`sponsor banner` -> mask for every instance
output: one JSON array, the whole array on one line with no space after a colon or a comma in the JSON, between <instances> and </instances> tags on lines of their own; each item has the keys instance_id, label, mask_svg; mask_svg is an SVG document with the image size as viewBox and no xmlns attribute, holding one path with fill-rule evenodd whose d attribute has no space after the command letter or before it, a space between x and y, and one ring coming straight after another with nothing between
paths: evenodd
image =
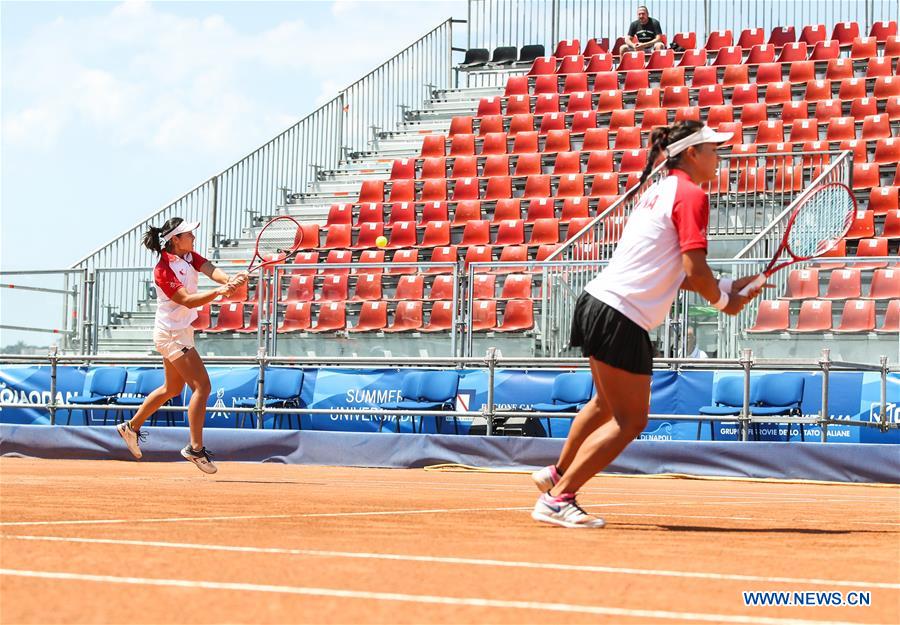
<instances>
[{"instance_id":1,"label":"sponsor banner","mask_svg":"<svg viewBox=\"0 0 900 625\"><path fill-rule=\"evenodd\" d=\"M416 369L320 369L305 369L300 404L317 409L356 408L372 414L347 415L335 412L300 416L301 428L308 430L368 432L387 431L463 434L484 432L483 419L416 417L386 417L380 406L405 400L401 393L404 377ZM652 376L650 414L697 414L702 406L711 405L715 383L728 377L743 376L740 371L659 371ZM0 421L7 423L45 424L49 422L47 411L34 406L49 400L49 366L11 366L0 368L0 401L18 406L0 410ZM836 418L877 422L880 412L881 383L877 373L834 372L830 377L829 412ZM232 410L241 399L256 397L258 368L254 367L209 367L211 387L206 424L210 427L235 427L243 420ZM561 370L496 370L494 400L498 410L528 411L536 403L549 402L554 380ZM736 423L725 420L712 422L672 421L652 418L641 438L652 440L737 440L740 434ZM480 412L487 401L488 373L483 370L461 370L455 409ZM829 427L828 441L839 442L900 443L900 432L881 433L878 429L836 424ZM57 401L62 402L88 391L94 373L90 368L58 366ZM766 375L795 376L803 378L804 392L801 408L803 415L817 415L821 407L821 375L795 372L753 372L753 379ZM800 425L762 424L751 429L750 437L768 441L800 440ZM900 374L890 374L887 387L888 416L891 423L900 423ZM533 432L537 435L566 437L572 421L568 418L543 418ZM134 393L137 376L144 367L129 368L125 394ZM803 427L807 441L820 439L819 426L809 425ZM72 410L71 424L84 424L84 411ZM188 388L174 403L184 405L191 399ZM244 414L243 427L254 427L254 415ZM185 413L174 413L175 424L186 425ZM66 423L67 410L58 411L57 423ZM273 428L274 415L266 415L264 427ZM92 412L94 422L102 418L102 406Z\"/></svg>"}]
</instances>

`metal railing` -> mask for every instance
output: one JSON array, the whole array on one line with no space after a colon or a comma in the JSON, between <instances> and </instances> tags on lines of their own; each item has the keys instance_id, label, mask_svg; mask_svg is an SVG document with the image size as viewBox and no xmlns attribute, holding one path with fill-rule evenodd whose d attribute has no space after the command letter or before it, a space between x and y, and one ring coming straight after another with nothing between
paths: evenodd
<instances>
[{"instance_id":1,"label":"metal railing","mask_svg":"<svg viewBox=\"0 0 900 625\"><path fill-rule=\"evenodd\" d=\"M521 46L529 44L543 44L548 54L552 54L556 43L561 40L579 39L583 46L589 38L608 37L611 44L619 37L625 35L631 22L636 19L636 9L640 2L626 0L468 0L468 48L493 48L497 46ZM755 0L659 0L648 4L651 16L659 21L664 33L670 37L679 32L697 32L698 46L703 44L712 30L732 29L736 40L741 30L748 28L762 28L767 35L777 26L795 26L798 35L804 25L825 24L829 32L835 23L843 21L860 21L861 34L866 35L872 22L897 20L899 4L894 0L770 0L766 2Z\"/></svg>"},{"instance_id":2,"label":"metal railing","mask_svg":"<svg viewBox=\"0 0 900 625\"><path fill-rule=\"evenodd\" d=\"M0 270L0 287L3 291L1 308L3 320L0 329L13 332L54 334L60 337L59 349L71 352L87 353L90 348L91 327L93 318L89 311L92 305L90 277L87 269L61 269L57 270ZM57 323L50 321L58 314ZM14 322L21 319L24 326Z\"/></svg>"},{"instance_id":3,"label":"metal railing","mask_svg":"<svg viewBox=\"0 0 900 625\"><path fill-rule=\"evenodd\" d=\"M168 219L175 216L202 222L197 234L197 249L202 254L222 243L237 239L261 217L273 214L287 192L304 189L316 180L320 170L335 168L345 155L370 150L377 139L377 131L390 127L403 119L405 107L419 106L425 94L422 88L439 89L451 87L453 24L460 21L448 19L362 78L343 90L333 99L236 163L139 222L117 238L79 260L73 267L90 269L137 266L147 262L149 253L139 243L149 225L159 226Z\"/></svg>"},{"instance_id":4,"label":"metal railing","mask_svg":"<svg viewBox=\"0 0 900 625\"><path fill-rule=\"evenodd\" d=\"M739 423L741 441L749 441L750 424L769 423L819 425L821 441L827 441L827 424L877 428L883 433L900 427L900 423L891 416L892 405L887 402L887 378L890 373L900 372L900 368L889 366L885 357L881 357L878 364L855 363L831 359L829 350L824 348L820 359L755 359L751 349L744 350L738 359L653 359L654 370L742 370L744 378L744 405L739 415L727 419ZM372 410L368 406L356 408L269 408L264 403L264 376L268 366L284 366L306 368L392 368L411 367L431 369L483 369L488 376L487 400L480 411L394 410L379 411L382 427L386 421L420 417L483 419L486 435L492 435L496 427L509 418L575 418L576 412L500 411L495 402L495 374L498 369L555 369L570 371L585 365L585 358L555 358L536 361L529 358L503 358L491 347L484 356L463 358L321 358L276 358L261 354L256 357L205 357L207 365L250 365L258 368L255 407L227 407L226 412L249 416L257 429L263 429L266 415L300 414L355 415L372 416ZM821 372L823 380L820 412L813 415L760 417L751 415L749 401L751 372L764 370ZM53 350L46 357L0 355L0 365L49 365L50 389L47 402L29 402L27 408L47 410L50 425L56 425L59 410L97 410L110 411L118 415L135 411L135 405L120 405L115 402L91 405L66 403L57 393L58 367L68 365L82 366L93 365L163 365L159 356L64 356ZM829 410L829 376L832 371L858 371L880 373L880 399L877 413L871 412L871 420L836 419ZM722 421L724 417L693 414L649 414L650 418L677 421L711 422ZM188 406L162 406L157 412L187 412ZM24 407L20 402L0 401L0 409Z\"/></svg>"}]
</instances>

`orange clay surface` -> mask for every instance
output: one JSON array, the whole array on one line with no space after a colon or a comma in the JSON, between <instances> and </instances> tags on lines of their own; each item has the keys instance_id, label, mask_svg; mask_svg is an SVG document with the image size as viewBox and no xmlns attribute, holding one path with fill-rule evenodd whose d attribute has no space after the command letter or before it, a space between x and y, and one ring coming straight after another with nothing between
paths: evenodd
<instances>
[{"instance_id":1,"label":"orange clay surface","mask_svg":"<svg viewBox=\"0 0 900 625\"><path fill-rule=\"evenodd\" d=\"M579 497L586 508L608 520L602 530L567 530L533 522L529 514L538 493L526 474L314 467L273 464L220 463L218 475L206 476L187 463L5 459L0 459L0 620L4 623L619 623L900 623L900 489L889 487L610 477L595 478ZM828 591L872 593L869 607L745 607L741 591Z\"/></svg>"}]
</instances>

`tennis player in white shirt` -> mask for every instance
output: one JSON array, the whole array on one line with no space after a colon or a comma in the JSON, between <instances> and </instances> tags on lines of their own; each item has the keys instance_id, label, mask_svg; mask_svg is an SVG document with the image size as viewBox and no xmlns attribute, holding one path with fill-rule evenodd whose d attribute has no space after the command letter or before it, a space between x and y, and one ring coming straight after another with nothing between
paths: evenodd
<instances>
[{"instance_id":1,"label":"tennis player in white shirt","mask_svg":"<svg viewBox=\"0 0 900 625\"><path fill-rule=\"evenodd\" d=\"M601 528L605 521L584 511L576 502L576 493L587 481L608 465L645 429L648 420L653 351L648 332L663 322L680 288L696 292L725 314L736 315L760 290L745 297L738 292L756 276L733 281L727 278L716 280L706 261L709 198L700 185L716 179L718 162L717 146L732 137L732 133L719 133L698 122L688 121L656 129L651 133L651 150L641 180L646 180L655 164L665 158L669 174L648 188L639 198L607 267L589 283L577 301L573 317L570 344L588 358L597 393L576 416L557 463L531 474L541 493L532 513L534 520L570 528Z\"/></svg>"},{"instance_id":2,"label":"tennis player in white shirt","mask_svg":"<svg viewBox=\"0 0 900 625\"><path fill-rule=\"evenodd\" d=\"M215 473L217 468L203 442L203 428L205 421L207 401L210 393L210 380L204 364L195 348L192 323L198 317L197 309L221 296L229 296L248 279L244 272L232 278L194 251L195 231L200 222L187 222L178 217L169 219L161 228L150 227L143 237L143 245L160 256L153 271L158 303L155 317L154 344L164 360L165 384L149 394L132 419L116 427L131 453L137 458L141 458L140 442L147 436L140 431L143 423L167 401L181 394L185 383L191 388L192 393L188 408L188 418L190 429L190 443L181 450L181 455L206 473ZM200 272L224 286L198 293L198 281Z\"/></svg>"}]
</instances>

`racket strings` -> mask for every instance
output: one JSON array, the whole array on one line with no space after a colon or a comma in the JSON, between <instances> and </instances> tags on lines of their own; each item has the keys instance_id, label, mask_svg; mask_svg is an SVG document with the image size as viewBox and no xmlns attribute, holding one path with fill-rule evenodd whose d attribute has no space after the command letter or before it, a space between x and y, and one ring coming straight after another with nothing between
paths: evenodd
<instances>
[{"instance_id":1,"label":"racket strings","mask_svg":"<svg viewBox=\"0 0 900 625\"><path fill-rule=\"evenodd\" d=\"M843 187L826 187L813 195L799 208L788 235L787 245L791 253L796 257L809 258L817 256L833 246L846 232L853 218L854 208L853 200Z\"/></svg>"},{"instance_id":2,"label":"racket strings","mask_svg":"<svg viewBox=\"0 0 900 625\"><path fill-rule=\"evenodd\" d=\"M293 251L298 230L298 225L293 219L275 219L266 226L261 232L258 238L257 245L257 254L263 258L273 255L287 254Z\"/></svg>"}]
</instances>

